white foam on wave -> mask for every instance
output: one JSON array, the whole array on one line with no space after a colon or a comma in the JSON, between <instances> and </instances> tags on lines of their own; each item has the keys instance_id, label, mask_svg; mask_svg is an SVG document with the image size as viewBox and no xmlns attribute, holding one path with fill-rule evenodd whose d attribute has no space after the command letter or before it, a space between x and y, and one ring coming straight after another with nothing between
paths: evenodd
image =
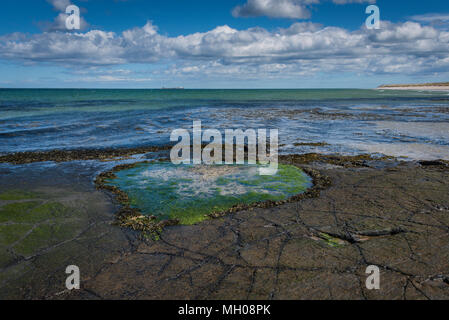
<instances>
[{"instance_id":1,"label":"white foam on wave","mask_svg":"<svg viewBox=\"0 0 449 320\"><path fill-rule=\"evenodd\" d=\"M407 122L385 121L379 121L375 123L378 129L383 130L389 130L395 132L399 134L404 135L415 137L425 137L433 140L437 139L442 140L449 142L449 122Z\"/></svg>"},{"instance_id":2,"label":"white foam on wave","mask_svg":"<svg viewBox=\"0 0 449 320\"><path fill-rule=\"evenodd\" d=\"M355 143L350 146L369 153L378 153L399 158L403 157L407 158L411 160L434 160L438 159L449 160L449 146L434 145L430 144L414 143L371 143L359 144Z\"/></svg>"},{"instance_id":3,"label":"white foam on wave","mask_svg":"<svg viewBox=\"0 0 449 320\"><path fill-rule=\"evenodd\" d=\"M261 193L269 193L264 189L265 185L257 186L247 186L232 180L251 180L258 177L258 166L250 166L220 165L214 166L200 165L194 166L190 165L172 166L165 166L147 169L137 176L131 178L144 190L150 184L156 181L175 182L178 195L186 197L206 197L214 195L217 190L219 190L219 194L223 196L231 195L238 196L246 194L251 191L255 191ZM219 178L230 179L224 184L217 183ZM276 193L276 191L271 191L271 193Z\"/></svg>"}]
</instances>

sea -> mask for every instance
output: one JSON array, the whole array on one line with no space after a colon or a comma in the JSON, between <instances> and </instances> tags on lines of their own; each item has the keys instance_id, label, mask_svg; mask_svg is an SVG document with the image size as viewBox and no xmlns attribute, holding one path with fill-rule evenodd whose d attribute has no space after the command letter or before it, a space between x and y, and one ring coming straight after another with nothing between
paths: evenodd
<instances>
[{"instance_id":1,"label":"sea","mask_svg":"<svg viewBox=\"0 0 449 320\"><path fill-rule=\"evenodd\" d=\"M117 148L168 145L172 131L176 129L191 129L194 121L202 121L203 129L217 129L223 132L227 129L279 129L280 154L303 153L342 154L347 155L367 154L392 156L408 160L422 160L449 159L449 92L341 89L287 90L155 90L87 89L0 89L0 155L29 151Z\"/></svg>"}]
</instances>

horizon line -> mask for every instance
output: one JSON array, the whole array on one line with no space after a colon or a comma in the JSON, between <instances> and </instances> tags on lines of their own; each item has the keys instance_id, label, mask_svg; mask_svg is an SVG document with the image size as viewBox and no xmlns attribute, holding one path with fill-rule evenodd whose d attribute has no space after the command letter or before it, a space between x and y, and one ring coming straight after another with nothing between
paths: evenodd
<instances>
[{"instance_id":1,"label":"horizon line","mask_svg":"<svg viewBox=\"0 0 449 320\"><path fill-rule=\"evenodd\" d=\"M0 87L0 90L149 90L172 91L200 90L375 90L380 87L372 88L365 88L337 87L319 88L315 87L305 88L184 88L180 89L176 88L125 88L127 87L119 88L113 88L103 87L99 88L91 87L93 88L83 87L47 87L43 88L35 87Z\"/></svg>"}]
</instances>

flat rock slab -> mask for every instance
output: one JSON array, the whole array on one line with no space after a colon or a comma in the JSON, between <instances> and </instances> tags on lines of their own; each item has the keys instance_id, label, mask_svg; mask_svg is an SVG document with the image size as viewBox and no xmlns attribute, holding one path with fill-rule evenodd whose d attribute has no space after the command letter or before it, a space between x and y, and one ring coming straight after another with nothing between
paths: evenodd
<instances>
[{"instance_id":1,"label":"flat rock slab","mask_svg":"<svg viewBox=\"0 0 449 320\"><path fill-rule=\"evenodd\" d=\"M159 241L138 241L133 239L130 232L111 225L114 209L103 194L91 193L97 200L103 198L96 208L91 208L93 199L86 198L87 205L80 212L90 212L87 219L82 219L85 227L94 222L94 228L83 236L14 266L17 277L4 276L0 286L0 297L8 298L91 299L449 299L449 170L441 166L400 165L394 168L377 169L369 168L320 168L320 172L332 179L333 185L316 198L265 209L259 208L230 215L191 226L168 227L162 233ZM82 290L69 292L65 291L65 276L63 272L68 264L79 265L82 276ZM372 291L366 289L366 269L370 264L381 268L381 290ZM26 263L32 264L32 271L22 273L18 268Z\"/></svg>"},{"instance_id":2,"label":"flat rock slab","mask_svg":"<svg viewBox=\"0 0 449 320\"><path fill-rule=\"evenodd\" d=\"M129 242L123 230L112 226L114 206L105 195L99 192L82 192L64 188L51 188L47 187L35 189L31 192L15 191L0 192L0 299L44 299L53 298L65 293L66 269L69 265L75 265L79 267L85 279L94 275L101 270L102 265L131 250Z\"/></svg>"}]
</instances>

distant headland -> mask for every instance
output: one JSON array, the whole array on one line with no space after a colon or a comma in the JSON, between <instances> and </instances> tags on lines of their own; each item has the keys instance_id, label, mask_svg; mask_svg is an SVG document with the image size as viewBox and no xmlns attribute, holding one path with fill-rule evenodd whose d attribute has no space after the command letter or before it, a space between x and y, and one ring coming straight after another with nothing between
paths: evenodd
<instances>
[{"instance_id":1,"label":"distant headland","mask_svg":"<svg viewBox=\"0 0 449 320\"><path fill-rule=\"evenodd\" d=\"M449 91L449 82L442 82L438 83L434 83L412 84L404 84L382 85L380 86L376 89L385 90L414 90L435 91Z\"/></svg>"}]
</instances>

